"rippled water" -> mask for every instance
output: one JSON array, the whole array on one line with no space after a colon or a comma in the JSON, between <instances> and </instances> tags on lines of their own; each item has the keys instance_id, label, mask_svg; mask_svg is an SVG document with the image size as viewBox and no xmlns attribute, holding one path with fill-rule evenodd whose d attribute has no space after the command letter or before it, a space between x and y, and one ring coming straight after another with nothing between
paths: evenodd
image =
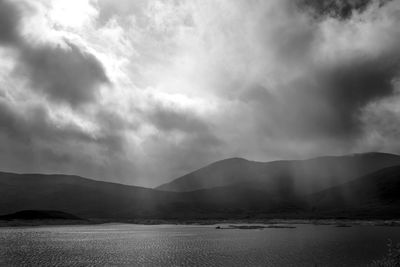
<instances>
[{"instance_id":1,"label":"rippled water","mask_svg":"<svg viewBox=\"0 0 400 267\"><path fill-rule=\"evenodd\" d=\"M278 229L244 230L237 229L219 230L211 226L142 225L111 224L91 226L64 226L17 228L0 228L0 266L45 266L49 265L70 266L100 265L161 266L313 266L362 266L384 255L388 238L400 242L400 228L394 227L362 226L347 228L340 228L332 226L299 225L294 229Z\"/></svg>"}]
</instances>

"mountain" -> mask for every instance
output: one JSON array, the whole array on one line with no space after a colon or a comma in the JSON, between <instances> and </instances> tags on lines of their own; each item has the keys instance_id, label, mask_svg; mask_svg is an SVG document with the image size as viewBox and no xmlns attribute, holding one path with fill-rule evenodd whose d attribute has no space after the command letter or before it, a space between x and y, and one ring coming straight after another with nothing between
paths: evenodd
<instances>
[{"instance_id":1,"label":"mountain","mask_svg":"<svg viewBox=\"0 0 400 267\"><path fill-rule=\"evenodd\" d=\"M381 169L377 171L361 176L339 185L308 195L299 196L285 193L279 194L269 194L261 189L256 189L245 184L238 184L208 189L204 189L183 193L191 196L192 201L204 208L209 208L210 213L223 217L236 218L323 218L382 219L400 219L400 165Z\"/></svg>"},{"instance_id":2,"label":"mountain","mask_svg":"<svg viewBox=\"0 0 400 267\"><path fill-rule=\"evenodd\" d=\"M380 170L358 178L344 184L330 188L314 194L308 197L308 202L313 213L320 215L327 215L359 217L363 218L370 217L375 217L400 218L400 166L393 167L385 168Z\"/></svg>"},{"instance_id":3,"label":"mountain","mask_svg":"<svg viewBox=\"0 0 400 267\"><path fill-rule=\"evenodd\" d=\"M153 218L164 219L176 218L180 219L203 218L227 218L240 217L247 213L264 212L269 212L281 206L281 202L269 196L265 192L242 186L232 186L216 188L187 193L170 192L93 180L77 176L61 175L25 174L0 173L0 214L14 213L23 210L56 210L77 215L82 218L95 218L116 220Z\"/></svg>"},{"instance_id":4,"label":"mountain","mask_svg":"<svg viewBox=\"0 0 400 267\"><path fill-rule=\"evenodd\" d=\"M192 215L198 218L207 218L207 216L214 218L243 218L270 217L274 215L278 215L278 217L283 214L296 213L304 208L304 204L302 199L296 197L284 195L272 195L265 192L265 191L239 184L187 192L177 193L184 196L185 201L185 205L191 204L190 210L198 211Z\"/></svg>"},{"instance_id":5,"label":"mountain","mask_svg":"<svg viewBox=\"0 0 400 267\"><path fill-rule=\"evenodd\" d=\"M249 161L241 158L235 158L219 161L176 179L169 183L160 186L155 189L160 190L178 192L186 192L204 189L234 185L239 185L264 191L269 194L276 195L296 196L310 194L347 182L353 179L383 168L398 165L400 165L400 156L386 153L366 153L350 155L322 157L306 160L262 162Z\"/></svg>"},{"instance_id":6,"label":"mountain","mask_svg":"<svg viewBox=\"0 0 400 267\"><path fill-rule=\"evenodd\" d=\"M43 211L58 211L75 215L85 219L105 219L114 221L138 219L171 219L180 220L203 219L289 218L346 217L368 218L373 217L400 217L399 186L400 170L399 156L379 153L370 153L340 157L325 157L303 161L282 161L267 163L260 163L237 159L231 159L215 163L180 179L175 183L188 189L202 186L197 190L181 192L166 191L92 180L77 176L65 175L19 174L0 172L0 214L10 214L26 210ZM399 166L375 170L395 163ZM372 170L370 174L363 173Z\"/></svg>"},{"instance_id":7,"label":"mountain","mask_svg":"<svg viewBox=\"0 0 400 267\"><path fill-rule=\"evenodd\" d=\"M154 190L145 188L112 183L97 181L77 176L61 175L25 174L0 173L0 214L4 214L16 212L22 210L57 210L74 214L83 218L128 218L145 217L149 214L152 215L163 216L165 203L174 203L175 195L168 192L161 192Z\"/></svg>"}]
</instances>

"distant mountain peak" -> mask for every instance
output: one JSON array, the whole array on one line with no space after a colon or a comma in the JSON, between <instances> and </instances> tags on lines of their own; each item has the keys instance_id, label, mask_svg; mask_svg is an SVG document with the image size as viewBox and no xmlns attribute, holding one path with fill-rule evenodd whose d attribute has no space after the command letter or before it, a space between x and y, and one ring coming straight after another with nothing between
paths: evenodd
<instances>
[{"instance_id":1,"label":"distant mountain peak","mask_svg":"<svg viewBox=\"0 0 400 267\"><path fill-rule=\"evenodd\" d=\"M246 159L237 157L220 160L176 179L168 183L159 186L155 189L167 191L185 192L222 186L226 186L236 184L245 184L252 183L261 187L274 187L278 183L286 182L301 191L308 193L308 186L310 191L317 190L321 190L326 187L332 186L379 169L400 164L400 156L392 154L379 152L368 152L337 156L324 156L303 160L281 160L266 162L251 161Z\"/></svg>"}]
</instances>

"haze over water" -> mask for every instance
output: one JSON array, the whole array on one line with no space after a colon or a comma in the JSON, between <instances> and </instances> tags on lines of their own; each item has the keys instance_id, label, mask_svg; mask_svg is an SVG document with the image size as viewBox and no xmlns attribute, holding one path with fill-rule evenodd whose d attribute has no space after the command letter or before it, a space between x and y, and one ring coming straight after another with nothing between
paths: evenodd
<instances>
[{"instance_id":1,"label":"haze over water","mask_svg":"<svg viewBox=\"0 0 400 267\"><path fill-rule=\"evenodd\" d=\"M50 265L69 266L103 265L150 266L294 266L362 266L382 257L386 252L386 244L389 238L396 242L400 241L400 227L358 226L340 228L330 225L299 225L293 229L241 230L237 229L219 230L212 226L140 225L108 224L92 226L69 226L6 228L0 228L0 265L27 266L46 266Z\"/></svg>"}]
</instances>

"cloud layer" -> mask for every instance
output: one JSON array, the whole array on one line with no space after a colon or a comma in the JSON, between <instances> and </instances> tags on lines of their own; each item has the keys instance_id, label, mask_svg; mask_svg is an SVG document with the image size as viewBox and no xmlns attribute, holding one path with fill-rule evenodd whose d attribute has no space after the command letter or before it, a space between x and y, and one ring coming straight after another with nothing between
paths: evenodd
<instances>
[{"instance_id":1,"label":"cloud layer","mask_svg":"<svg viewBox=\"0 0 400 267\"><path fill-rule=\"evenodd\" d=\"M340 1L336 0L208 1L164 1L88 0L60 1L0 0L0 98L0 170L23 172L52 172L71 173L110 181L149 186L155 186L216 160L236 156L262 161L278 159L299 158L374 150L400 152L396 144L399 109L398 83L400 58L400 3L396 1Z\"/></svg>"}]
</instances>

